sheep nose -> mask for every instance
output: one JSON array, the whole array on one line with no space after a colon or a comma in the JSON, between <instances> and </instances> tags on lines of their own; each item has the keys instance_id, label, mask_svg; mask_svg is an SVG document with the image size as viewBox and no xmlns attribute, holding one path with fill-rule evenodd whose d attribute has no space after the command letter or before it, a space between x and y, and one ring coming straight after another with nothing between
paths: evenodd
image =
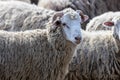
<instances>
[{"instance_id":1,"label":"sheep nose","mask_svg":"<svg viewBox=\"0 0 120 80\"><path fill-rule=\"evenodd\" d=\"M81 38L79 37L75 37L76 43L77 44L79 44L81 40Z\"/></svg>"}]
</instances>

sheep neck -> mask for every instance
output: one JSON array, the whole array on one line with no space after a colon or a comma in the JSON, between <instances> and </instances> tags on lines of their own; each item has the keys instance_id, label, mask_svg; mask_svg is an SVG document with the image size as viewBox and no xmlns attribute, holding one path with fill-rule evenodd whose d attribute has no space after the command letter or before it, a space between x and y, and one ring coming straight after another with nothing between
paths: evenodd
<instances>
[{"instance_id":1,"label":"sheep neck","mask_svg":"<svg viewBox=\"0 0 120 80\"><path fill-rule=\"evenodd\" d=\"M71 42L67 40L66 39L63 32L62 27L58 27L55 32L51 31L48 32L48 37L49 39L48 40L50 43L54 48L55 49L61 53L59 54L62 54L61 60L62 58L64 63L68 63L71 59L71 57L72 57L75 50L76 45L75 45Z\"/></svg>"}]
</instances>

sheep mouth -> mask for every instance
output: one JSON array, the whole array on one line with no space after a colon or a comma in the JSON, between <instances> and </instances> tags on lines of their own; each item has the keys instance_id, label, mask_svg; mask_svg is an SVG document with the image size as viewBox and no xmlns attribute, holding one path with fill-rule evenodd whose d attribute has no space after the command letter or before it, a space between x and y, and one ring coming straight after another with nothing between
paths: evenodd
<instances>
[{"instance_id":1,"label":"sheep mouth","mask_svg":"<svg viewBox=\"0 0 120 80\"><path fill-rule=\"evenodd\" d=\"M77 41L72 41L73 44L77 46L78 45L80 44L81 40L75 40Z\"/></svg>"},{"instance_id":2,"label":"sheep mouth","mask_svg":"<svg viewBox=\"0 0 120 80\"><path fill-rule=\"evenodd\" d=\"M76 44L80 44L81 40L76 40L75 42Z\"/></svg>"}]
</instances>

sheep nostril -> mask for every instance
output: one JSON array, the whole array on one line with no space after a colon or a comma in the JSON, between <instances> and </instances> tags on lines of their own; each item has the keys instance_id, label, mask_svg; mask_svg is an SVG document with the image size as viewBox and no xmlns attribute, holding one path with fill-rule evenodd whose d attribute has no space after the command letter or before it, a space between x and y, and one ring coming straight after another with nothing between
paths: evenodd
<instances>
[{"instance_id":1,"label":"sheep nostril","mask_svg":"<svg viewBox=\"0 0 120 80\"><path fill-rule=\"evenodd\" d=\"M76 43L79 44L81 40L81 38L79 37L75 37Z\"/></svg>"},{"instance_id":2,"label":"sheep nostril","mask_svg":"<svg viewBox=\"0 0 120 80\"><path fill-rule=\"evenodd\" d=\"M75 40L80 40L82 38L78 37L75 37Z\"/></svg>"}]
</instances>

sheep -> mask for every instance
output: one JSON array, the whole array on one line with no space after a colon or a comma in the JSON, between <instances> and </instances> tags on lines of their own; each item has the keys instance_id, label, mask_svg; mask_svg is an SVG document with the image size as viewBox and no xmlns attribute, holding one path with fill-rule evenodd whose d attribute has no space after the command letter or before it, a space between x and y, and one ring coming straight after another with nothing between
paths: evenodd
<instances>
[{"instance_id":1,"label":"sheep","mask_svg":"<svg viewBox=\"0 0 120 80\"><path fill-rule=\"evenodd\" d=\"M104 24L104 25L109 26L109 24L113 24L112 27L114 24L114 28L113 31L109 30L105 31L106 30L94 31L90 32L86 31L82 31L82 35L83 37L80 44L78 45L76 50L74 54L75 54L72 61L69 66L69 72L65 78L64 80L120 80L120 32L120 18L117 18L113 20L115 22L107 22L107 25L105 21Z\"/></svg>"},{"instance_id":2,"label":"sheep","mask_svg":"<svg viewBox=\"0 0 120 80\"><path fill-rule=\"evenodd\" d=\"M76 10L76 9L81 10L90 17L90 19L105 12L110 11L119 11L120 9L120 5L118 4L120 1L120 0L116 0L112 1L108 0L49 0L43 1L45 0L39 0L38 6L43 7L49 9L56 10L54 11L59 11L64 9L70 7Z\"/></svg>"},{"instance_id":3,"label":"sheep","mask_svg":"<svg viewBox=\"0 0 120 80\"><path fill-rule=\"evenodd\" d=\"M29 3L31 3L31 1L29 0L0 0L1 1L21 1Z\"/></svg>"},{"instance_id":4,"label":"sheep","mask_svg":"<svg viewBox=\"0 0 120 80\"><path fill-rule=\"evenodd\" d=\"M63 80L65 75L66 75L68 68L68 66L72 58L76 47L80 42L82 38L81 33L81 27L80 21L81 23L81 18L78 12L74 11L73 12L69 12L65 13L61 12L56 12L58 13L54 14L50 22L49 21L46 29L39 29L22 31L12 32L1 30L0 31L0 80L45 80Z\"/></svg>"},{"instance_id":5,"label":"sheep","mask_svg":"<svg viewBox=\"0 0 120 80\"><path fill-rule=\"evenodd\" d=\"M103 30L112 30L113 26L108 27L103 25L102 24L107 21L112 21L112 19L119 17L120 17L120 12L118 11L119 12L115 12L109 11L111 12L107 12L101 15L95 17L91 20L90 21L87 25L86 27L86 31L90 31Z\"/></svg>"},{"instance_id":6,"label":"sheep","mask_svg":"<svg viewBox=\"0 0 120 80\"><path fill-rule=\"evenodd\" d=\"M32 5L25 3L17 1L10 1L12 2L8 1L9 2L5 1L7 2L0 2L0 8L1 6L0 11L0 30L15 31L22 31L30 29L37 29L39 28L44 29L46 25L47 22L49 22L52 16L52 15L56 13L56 11L44 9L45 8L40 8L35 5ZM88 18L89 17L81 12L80 13L81 17L83 21L83 24ZM69 11L69 12L74 10L70 8L66 8L68 9L61 10L65 13Z\"/></svg>"}]
</instances>

